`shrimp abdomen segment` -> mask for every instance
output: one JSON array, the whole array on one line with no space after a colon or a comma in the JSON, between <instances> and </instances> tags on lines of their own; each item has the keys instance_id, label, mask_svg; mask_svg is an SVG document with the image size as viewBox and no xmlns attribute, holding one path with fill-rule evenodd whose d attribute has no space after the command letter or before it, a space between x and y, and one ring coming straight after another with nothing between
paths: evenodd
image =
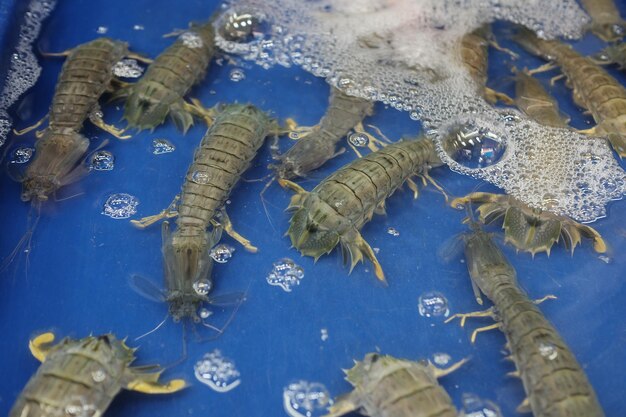
<instances>
[{"instance_id":1,"label":"shrimp abdomen segment","mask_svg":"<svg viewBox=\"0 0 626 417\"><path fill-rule=\"evenodd\" d=\"M418 173L432 151L432 142L425 140L399 142L370 154L346 166L330 176L314 189L311 193L316 193L340 214L346 217L358 228L370 218L375 208L394 192L409 176ZM324 197L329 195L329 201Z\"/></svg>"},{"instance_id":2,"label":"shrimp abdomen segment","mask_svg":"<svg viewBox=\"0 0 626 417\"><path fill-rule=\"evenodd\" d=\"M433 141L424 139L398 142L350 163L329 176L310 192L286 180L281 180L281 185L290 187L297 193L292 199L288 209L295 212L291 219L288 233L293 245L304 255L317 258L332 251L334 247L341 243L345 261L351 260L351 269L366 256L374 265L376 275L380 280L384 280L384 275L372 249L360 235L359 230L372 216L376 209L382 208L385 200L411 176L423 173L439 161L435 153Z\"/></svg>"},{"instance_id":3,"label":"shrimp abdomen segment","mask_svg":"<svg viewBox=\"0 0 626 417\"><path fill-rule=\"evenodd\" d=\"M613 0L581 0L582 5L592 18L591 29L594 34L607 42L615 41L621 39L624 35L624 31L626 28L626 23L621 18L618 10Z\"/></svg>"},{"instance_id":4,"label":"shrimp abdomen segment","mask_svg":"<svg viewBox=\"0 0 626 417\"><path fill-rule=\"evenodd\" d=\"M230 105L223 109L213 125L206 134L196 152L193 162L188 171L182 192L177 223L180 226L189 222L195 223L200 219L204 230L210 221L215 217L217 210L222 207L240 178L256 155L270 129L270 120L264 113L252 106L236 105Z\"/></svg>"},{"instance_id":5,"label":"shrimp abdomen segment","mask_svg":"<svg viewBox=\"0 0 626 417\"><path fill-rule=\"evenodd\" d=\"M494 292L493 299L502 321L502 329L509 343L509 348L524 385L530 405L536 417L600 417L604 415L594 392L581 367L556 330L546 319L534 303L515 285L504 285Z\"/></svg>"},{"instance_id":6,"label":"shrimp abdomen segment","mask_svg":"<svg viewBox=\"0 0 626 417\"><path fill-rule=\"evenodd\" d=\"M93 109L101 95L110 87L110 83L113 78L112 66L128 53L127 44L106 38L100 38L72 50L61 71L50 110L49 115L49 129L54 130L58 128L69 128L79 132L83 123Z\"/></svg>"},{"instance_id":7,"label":"shrimp abdomen segment","mask_svg":"<svg viewBox=\"0 0 626 417\"><path fill-rule=\"evenodd\" d=\"M208 23L204 25L194 27L180 35L179 39L156 58L144 75L136 84L130 86L124 91L120 91L117 96L128 96L124 116L130 126L142 129L152 129L164 122L165 118L170 114L181 130L186 131L193 122L191 115L184 108L183 98L196 83L203 79L210 62L215 53L214 36L212 24Z\"/></svg>"},{"instance_id":8,"label":"shrimp abdomen segment","mask_svg":"<svg viewBox=\"0 0 626 417\"><path fill-rule=\"evenodd\" d=\"M399 369L388 375L381 374L368 385L368 396L363 401L365 410L377 410L372 415L380 416L417 417L456 417L457 414L449 396L445 391L425 370L421 365L406 364L406 367Z\"/></svg>"},{"instance_id":9,"label":"shrimp abdomen segment","mask_svg":"<svg viewBox=\"0 0 626 417\"><path fill-rule=\"evenodd\" d=\"M289 179L305 175L311 171L318 168L338 154L336 148L339 141L352 129L359 125L366 116L371 115L374 105L371 101L361 98L347 95L337 88L332 87L328 109L318 125L309 133L297 142L285 153L276 158L281 162L275 167L278 178Z\"/></svg>"},{"instance_id":10,"label":"shrimp abdomen segment","mask_svg":"<svg viewBox=\"0 0 626 417\"><path fill-rule=\"evenodd\" d=\"M516 39L520 44L530 52L552 61L559 66L573 89L574 101L580 106L589 110L597 124L595 128L585 131L593 134L606 135L614 148L621 157L626 156L626 89L614 78L609 75L605 70L590 59L579 54L568 45L558 41L550 41L539 39L532 31L522 29Z\"/></svg>"},{"instance_id":11,"label":"shrimp abdomen segment","mask_svg":"<svg viewBox=\"0 0 626 417\"><path fill-rule=\"evenodd\" d=\"M362 361L356 361L353 368L345 371L347 380L355 387L353 391L339 398L334 406L330 408L331 413L327 417L333 417L342 415L358 409L362 414L373 417L457 417L457 413L450 397L437 380L437 369L427 361L416 362L370 352Z\"/></svg>"},{"instance_id":12,"label":"shrimp abdomen segment","mask_svg":"<svg viewBox=\"0 0 626 417\"><path fill-rule=\"evenodd\" d=\"M328 110L320 122L320 130L328 132L335 142L339 141L343 137L366 117L372 114L374 104L370 101L365 99L348 95L335 88L332 87Z\"/></svg>"}]
</instances>

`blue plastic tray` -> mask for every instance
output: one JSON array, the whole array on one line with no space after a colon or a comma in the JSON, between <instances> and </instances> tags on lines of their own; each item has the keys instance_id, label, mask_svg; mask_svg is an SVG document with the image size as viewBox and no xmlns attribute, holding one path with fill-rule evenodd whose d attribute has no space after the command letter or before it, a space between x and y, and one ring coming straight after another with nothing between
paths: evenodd
<instances>
[{"instance_id":1,"label":"blue plastic tray","mask_svg":"<svg viewBox=\"0 0 626 417\"><path fill-rule=\"evenodd\" d=\"M159 416L192 415L233 416L283 416L282 388L299 379L324 383L334 397L350 389L340 369L374 350L412 359L426 358L437 352L447 352L455 360L471 356L471 363L441 381L459 408L462 394L470 392L499 403L505 416L513 416L524 395L520 381L505 376L513 367L503 360L504 336L496 331L481 335L475 345L469 344L470 331L488 321L471 321L466 329L418 314L417 299L423 293L435 290L447 296L452 313L477 310L465 265L458 258L447 264L438 259L437 252L448 238L466 230L460 221L465 214L446 207L443 196L428 186L415 201L409 192L398 192L388 200L387 216L376 216L362 231L371 246L380 248L379 258L390 282L388 289L376 282L369 264L358 266L349 277L336 252L316 262L300 256L283 236L289 217L284 211L291 195L274 184L268 192L270 225L259 197L263 182L240 182L227 208L236 227L260 248L260 254L248 253L226 236L223 241L237 248L232 260L214 268L215 293L248 289L248 298L223 336L214 342L198 343L190 331L188 360L164 375L185 377L194 386L174 396L149 396L125 392L116 399L107 416ZM6 416L15 398L39 364L28 352L28 340L34 333L54 329L60 335L81 336L112 331L121 337L129 335L129 344L141 346L138 363L171 362L180 355L183 326L170 323L138 343L131 340L154 327L166 314L166 306L145 300L128 286L128 275L138 273L160 283L162 279L161 238L159 225L141 232L124 220L114 220L100 213L109 194L125 192L141 200L136 218L162 211L179 191L185 173L205 128L197 124L184 137L169 123L151 132L136 134L131 141L120 142L87 123L84 132L95 147L105 139L112 139L106 148L116 156L114 171L92 173L66 193L81 195L46 206L36 231L27 269L24 253L2 274L0 296L0 370L0 414ZM604 235L612 250L607 264L586 243L572 256L562 247L555 248L550 256L518 254L510 246L504 249L518 270L519 280L533 298L555 293L559 299L541 304L541 310L554 323L585 368L608 417L621 417L626 406L624 391L626 333L624 271L625 203L611 203L608 217L592 224ZM107 36L129 41L133 50L155 56L174 41L161 36L211 14L217 3L197 0L178 2L148 0L95 2L84 0L67 0L60 3L45 24L37 47L44 51L61 51L97 37L99 26L108 27ZM281 118L294 117L303 125L313 125L323 114L330 88L323 81L297 68L265 70L242 61L246 78L236 84L228 79L233 66L213 64L204 82L192 92L208 107L219 102L251 102ZM30 125L47 112L62 63L61 59L41 59L43 73L36 85L11 112L18 129ZM222 395L195 381L193 363L215 348L234 361L241 374L241 385ZM0 182L3 197L0 204L4 227L0 255L9 254L25 231L30 206L19 201L20 186L3 173ZM406 115L377 103L375 116L368 120L392 138L418 134L419 125ZM289 256L305 269L305 279L289 293L265 282L273 262ZM464 195L480 183L442 168L431 173L452 195ZM513 95L505 54L492 51L491 85ZM590 122L573 103L570 93L561 82L553 89L575 127L586 127ZM307 188L355 157L347 151L301 184ZM270 155L266 146L245 179L265 177ZM153 156L151 141L163 137L176 145L176 152ZM23 9L4 2L10 19L0 20L0 31L18 21ZM107 121L120 125L121 111L115 104L103 106ZM597 51L603 44L590 36L575 46L583 52ZM8 141L6 151L34 142L33 136ZM541 62L524 54L519 66L537 66ZM12 52L10 32L3 40L3 57ZM399 230L397 238L387 233L388 226ZM612 73L626 84L626 78L611 67ZM320 330L327 329L328 339L323 342ZM480 190L498 191L486 183ZM621 2L622 13L626 16L626 2ZM504 39L503 44L520 51Z\"/></svg>"}]
</instances>

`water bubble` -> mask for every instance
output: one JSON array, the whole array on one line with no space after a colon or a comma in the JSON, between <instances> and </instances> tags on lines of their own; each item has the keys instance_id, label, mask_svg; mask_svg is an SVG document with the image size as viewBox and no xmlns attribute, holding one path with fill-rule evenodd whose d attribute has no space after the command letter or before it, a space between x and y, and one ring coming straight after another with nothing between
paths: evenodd
<instances>
[{"instance_id":1,"label":"water bubble","mask_svg":"<svg viewBox=\"0 0 626 417\"><path fill-rule=\"evenodd\" d=\"M446 366L451 360L452 359L450 355L446 353L438 352L439 353L435 353L432 355L433 361L433 363L439 366Z\"/></svg>"},{"instance_id":2,"label":"water bubble","mask_svg":"<svg viewBox=\"0 0 626 417\"><path fill-rule=\"evenodd\" d=\"M66 415L73 417L91 417L97 415L98 410L97 410L95 405L86 402L86 398L82 396L74 395L70 399L64 410Z\"/></svg>"},{"instance_id":3,"label":"water bubble","mask_svg":"<svg viewBox=\"0 0 626 417\"><path fill-rule=\"evenodd\" d=\"M104 150L100 150L93 153L89 160L89 165L90 169L98 171L108 171L113 170L114 166L114 157L112 153L108 151Z\"/></svg>"},{"instance_id":4,"label":"water bubble","mask_svg":"<svg viewBox=\"0 0 626 417\"><path fill-rule=\"evenodd\" d=\"M206 279L201 279L201 280L194 282L192 286L193 286L194 291L199 295L204 296L208 295L212 287L212 282Z\"/></svg>"},{"instance_id":5,"label":"water bubble","mask_svg":"<svg viewBox=\"0 0 626 417\"><path fill-rule=\"evenodd\" d=\"M117 77L126 78L138 78L142 75L144 70L138 63L135 59L123 59L116 63L113 68L113 72Z\"/></svg>"},{"instance_id":6,"label":"water bubble","mask_svg":"<svg viewBox=\"0 0 626 417\"><path fill-rule=\"evenodd\" d=\"M289 384L289 385L283 389L283 405L286 412L290 417L317 417L326 414L326 410L333 402L327 389L323 384L315 382L311 382L300 380Z\"/></svg>"},{"instance_id":7,"label":"water bubble","mask_svg":"<svg viewBox=\"0 0 626 417\"><path fill-rule=\"evenodd\" d=\"M329 336L328 331L326 328L323 328L320 330L321 334L321 340L324 341L328 340Z\"/></svg>"},{"instance_id":8,"label":"water bubble","mask_svg":"<svg viewBox=\"0 0 626 417\"><path fill-rule=\"evenodd\" d=\"M614 34L619 37L622 37L624 34L624 29L621 24L616 24L612 25L611 29Z\"/></svg>"},{"instance_id":9,"label":"water bubble","mask_svg":"<svg viewBox=\"0 0 626 417\"><path fill-rule=\"evenodd\" d=\"M448 317L450 312L448 302L445 296L441 292L431 291L433 292L428 292L421 295L418 300L418 306L419 314L425 317Z\"/></svg>"},{"instance_id":10,"label":"water bubble","mask_svg":"<svg viewBox=\"0 0 626 417\"><path fill-rule=\"evenodd\" d=\"M179 38L185 46L191 49L197 49L203 47L203 42L201 36L194 32L183 32Z\"/></svg>"},{"instance_id":11,"label":"water bubble","mask_svg":"<svg viewBox=\"0 0 626 417\"><path fill-rule=\"evenodd\" d=\"M369 138L368 137L365 133L359 132L354 132L349 135L348 139L351 144L356 147L363 147L367 146L369 142Z\"/></svg>"},{"instance_id":12,"label":"water bubble","mask_svg":"<svg viewBox=\"0 0 626 417\"><path fill-rule=\"evenodd\" d=\"M396 237L400 236L400 232L396 229L392 227L388 227L387 232L390 235Z\"/></svg>"},{"instance_id":13,"label":"water bubble","mask_svg":"<svg viewBox=\"0 0 626 417\"><path fill-rule=\"evenodd\" d=\"M268 275L266 279L269 284L275 286L280 286L285 292L291 292L292 287L299 285L304 276L304 269L298 265L292 260L288 258L283 258L278 261L273 263L273 269Z\"/></svg>"},{"instance_id":14,"label":"water bubble","mask_svg":"<svg viewBox=\"0 0 626 417\"><path fill-rule=\"evenodd\" d=\"M136 24L133 26L133 30L140 31L145 30L145 27L143 25L139 24Z\"/></svg>"},{"instance_id":15,"label":"water bubble","mask_svg":"<svg viewBox=\"0 0 626 417\"><path fill-rule=\"evenodd\" d=\"M613 179L605 179L601 181L601 186L604 187L605 191L610 194L612 194L619 190L617 189L619 188L617 182L612 180Z\"/></svg>"},{"instance_id":16,"label":"water bubble","mask_svg":"<svg viewBox=\"0 0 626 417\"><path fill-rule=\"evenodd\" d=\"M484 168L495 164L500 161L505 152L506 147L501 139L489 129L477 127L476 125L470 123L463 126L445 140L444 148L451 158L463 166L474 169L477 168Z\"/></svg>"},{"instance_id":17,"label":"water bubble","mask_svg":"<svg viewBox=\"0 0 626 417\"><path fill-rule=\"evenodd\" d=\"M23 164L29 162L35 152L35 148L25 147L19 147L14 150L11 154L10 163L15 164Z\"/></svg>"},{"instance_id":18,"label":"water bubble","mask_svg":"<svg viewBox=\"0 0 626 417\"><path fill-rule=\"evenodd\" d=\"M484 400L474 394L464 393L462 396L463 411L462 409L461 417L502 417L502 414L498 406L494 403L488 400Z\"/></svg>"},{"instance_id":19,"label":"water bubble","mask_svg":"<svg viewBox=\"0 0 626 417\"><path fill-rule=\"evenodd\" d=\"M240 376L240 372L237 370L233 361L223 356L220 351L216 349L212 352L205 354L201 360L194 365L194 374L198 381L208 386L215 391L221 393L225 393L235 388L241 383Z\"/></svg>"},{"instance_id":20,"label":"water bubble","mask_svg":"<svg viewBox=\"0 0 626 417\"><path fill-rule=\"evenodd\" d=\"M227 244L219 244L210 250L210 256L214 261L222 264L228 262L228 260L232 258L235 248Z\"/></svg>"},{"instance_id":21,"label":"water bubble","mask_svg":"<svg viewBox=\"0 0 626 417\"><path fill-rule=\"evenodd\" d=\"M506 126L512 126L516 124L520 121L522 120L522 119L518 113L517 113L505 111L500 113L501 117L500 117Z\"/></svg>"},{"instance_id":22,"label":"water bubble","mask_svg":"<svg viewBox=\"0 0 626 417\"><path fill-rule=\"evenodd\" d=\"M104 26L100 26L96 29L96 33L99 34L106 34L108 31L108 27Z\"/></svg>"},{"instance_id":23,"label":"water bubble","mask_svg":"<svg viewBox=\"0 0 626 417\"><path fill-rule=\"evenodd\" d=\"M152 145L153 149L152 153L156 155L164 154L174 152L176 146L172 144L172 143L165 139L155 139L152 141Z\"/></svg>"},{"instance_id":24,"label":"water bubble","mask_svg":"<svg viewBox=\"0 0 626 417\"><path fill-rule=\"evenodd\" d=\"M210 179L209 173L206 171L196 171L192 173L191 177L191 181L192 181L197 184L204 185L208 184Z\"/></svg>"},{"instance_id":25,"label":"water bubble","mask_svg":"<svg viewBox=\"0 0 626 417\"><path fill-rule=\"evenodd\" d=\"M103 212L101 213L114 219L127 219L136 213L139 200L130 194L122 193L110 195L104 205Z\"/></svg>"},{"instance_id":26,"label":"water bubble","mask_svg":"<svg viewBox=\"0 0 626 417\"><path fill-rule=\"evenodd\" d=\"M541 342L538 347L540 354L544 357L550 360L555 360L558 356L558 351L555 345L548 343Z\"/></svg>"},{"instance_id":27,"label":"water bubble","mask_svg":"<svg viewBox=\"0 0 626 417\"><path fill-rule=\"evenodd\" d=\"M410 119L417 121L420 120L421 115L420 114L418 111L411 111L409 114Z\"/></svg>"},{"instance_id":28,"label":"water bubble","mask_svg":"<svg viewBox=\"0 0 626 417\"><path fill-rule=\"evenodd\" d=\"M343 77L339 79L337 83L338 88L343 89L347 89L352 86L353 86L354 82L351 78L345 77Z\"/></svg>"},{"instance_id":29,"label":"water bubble","mask_svg":"<svg viewBox=\"0 0 626 417\"><path fill-rule=\"evenodd\" d=\"M233 12L231 13L225 13L223 18L218 24L219 30L219 34L228 41L240 43L247 43L262 35L263 27L263 18L249 12Z\"/></svg>"},{"instance_id":30,"label":"water bubble","mask_svg":"<svg viewBox=\"0 0 626 417\"><path fill-rule=\"evenodd\" d=\"M613 259L608 256L604 255L599 255L598 258L599 259L603 262L607 264L611 264Z\"/></svg>"},{"instance_id":31,"label":"water bubble","mask_svg":"<svg viewBox=\"0 0 626 417\"><path fill-rule=\"evenodd\" d=\"M106 374L104 370L100 369L93 371L91 375L94 382L98 383L104 381L106 378Z\"/></svg>"},{"instance_id":32,"label":"water bubble","mask_svg":"<svg viewBox=\"0 0 626 417\"><path fill-rule=\"evenodd\" d=\"M554 210L559 207L560 203L559 201L554 194L550 193L545 193L542 200L542 205L544 209L549 210Z\"/></svg>"},{"instance_id":33,"label":"water bubble","mask_svg":"<svg viewBox=\"0 0 626 417\"><path fill-rule=\"evenodd\" d=\"M242 69L236 68L230 71L229 79L234 82L238 82L243 80L244 78L245 80L245 73Z\"/></svg>"},{"instance_id":34,"label":"water bubble","mask_svg":"<svg viewBox=\"0 0 626 417\"><path fill-rule=\"evenodd\" d=\"M206 308L203 307L198 310L198 314L201 319L205 319L209 317L212 313L211 311Z\"/></svg>"}]
</instances>

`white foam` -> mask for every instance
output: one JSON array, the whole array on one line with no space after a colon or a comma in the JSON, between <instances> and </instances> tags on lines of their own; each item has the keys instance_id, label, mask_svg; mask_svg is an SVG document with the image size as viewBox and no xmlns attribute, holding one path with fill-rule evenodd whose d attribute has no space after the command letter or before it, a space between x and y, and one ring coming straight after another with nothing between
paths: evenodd
<instances>
[{"instance_id":1,"label":"white foam","mask_svg":"<svg viewBox=\"0 0 626 417\"><path fill-rule=\"evenodd\" d=\"M33 51L33 43L39 34L42 22L54 8L57 0L32 0L24 17L24 22L20 28L18 41L11 56L10 67L4 82L0 98L0 146L4 143L12 125L12 120L6 110L17 101L20 96L33 86L39 77L41 70Z\"/></svg>"},{"instance_id":2,"label":"white foam","mask_svg":"<svg viewBox=\"0 0 626 417\"><path fill-rule=\"evenodd\" d=\"M419 117L433 138L442 138L449 128L467 120L479 121L480 126L501 132L503 143L510 148L498 163L490 167L470 170L455 163L440 150L445 161L456 171L489 181L532 206L556 211L582 221L592 221L604 215L607 202L621 197L626 191L624 173L614 159L609 147L602 141L585 138L571 131L546 128L530 122L513 123L500 112L485 102L460 60L459 41L462 36L486 22L504 20L526 25L545 37L579 37L588 19L574 0L545 1L539 0L328 0L303 2L299 0L234 0L226 12L255 15L264 30L242 44L222 38L217 30L216 42L221 48L256 62L266 68L276 64L287 66L298 65L350 94L384 102L400 110L409 112L414 120ZM549 158L530 157L527 152L545 153ZM581 178L588 180L581 188Z\"/></svg>"},{"instance_id":3,"label":"white foam","mask_svg":"<svg viewBox=\"0 0 626 417\"><path fill-rule=\"evenodd\" d=\"M455 171L485 180L503 189L509 194L536 208L548 209L558 214L568 215L582 222L591 222L606 215L605 206L607 202L621 198L626 191L626 174L614 158L610 148L604 139L590 137L563 129L549 128L519 117L510 117L511 110L506 110L507 115L496 122L487 114L461 116L449 121L431 133L435 138L444 139L447 132L454 131L457 126L472 122L488 128L499 136L507 145L506 152L499 162L489 167L478 169L467 168L452 160L438 143L440 157Z\"/></svg>"}]
</instances>

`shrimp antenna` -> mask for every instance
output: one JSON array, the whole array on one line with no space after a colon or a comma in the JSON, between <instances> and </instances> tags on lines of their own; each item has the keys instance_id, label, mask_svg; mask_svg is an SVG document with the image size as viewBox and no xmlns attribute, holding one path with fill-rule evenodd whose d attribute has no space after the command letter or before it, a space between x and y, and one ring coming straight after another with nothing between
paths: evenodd
<instances>
[{"instance_id":1,"label":"shrimp antenna","mask_svg":"<svg viewBox=\"0 0 626 417\"><path fill-rule=\"evenodd\" d=\"M31 249L32 237L41 217L41 201L37 200L32 202L27 217L27 228L25 233L21 238L11 253L9 254L0 267L0 272L5 271L13 261L22 248L26 254L26 274L28 273L29 259ZM34 215L35 211L37 215Z\"/></svg>"},{"instance_id":2,"label":"shrimp antenna","mask_svg":"<svg viewBox=\"0 0 626 417\"><path fill-rule=\"evenodd\" d=\"M481 228L480 223L475 219L474 212L472 208L472 204L471 201L468 201L465 206L466 210L468 214L467 220L472 231L475 232L479 232ZM482 292L480 288L472 278L470 278L472 289L474 293L475 299L479 305L483 305Z\"/></svg>"},{"instance_id":3,"label":"shrimp antenna","mask_svg":"<svg viewBox=\"0 0 626 417\"><path fill-rule=\"evenodd\" d=\"M242 181L247 183L262 182L266 180L272 176L272 174L269 174L262 177L253 179L249 179L241 178Z\"/></svg>"},{"instance_id":4,"label":"shrimp antenna","mask_svg":"<svg viewBox=\"0 0 626 417\"><path fill-rule=\"evenodd\" d=\"M476 230L480 228L479 222L476 220L471 201L469 201L465 204L465 208L467 213L467 220L469 223L470 227L472 230Z\"/></svg>"},{"instance_id":5,"label":"shrimp antenna","mask_svg":"<svg viewBox=\"0 0 626 417\"><path fill-rule=\"evenodd\" d=\"M202 338L201 337L200 342L212 341L218 339L224 332L233 320L241 305L245 299L245 295L240 302L236 306L226 322L222 328L218 328L208 323L206 323L203 319L200 323L205 327L215 331L216 335L212 337Z\"/></svg>"},{"instance_id":6,"label":"shrimp antenna","mask_svg":"<svg viewBox=\"0 0 626 417\"><path fill-rule=\"evenodd\" d=\"M161 327L164 325L168 318L169 314L170 313L166 313L165 317L156 327L149 331L135 338L134 340L137 341L147 336L156 331Z\"/></svg>"},{"instance_id":7,"label":"shrimp antenna","mask_svg":"<svg viewBox=\"0 0 626 417\"><path fill-rule=\"evenodd\" d=\"M185 319L183 322L183 332L182 345L181 356L177 359L171 363L163 366L163 371L177 366L186 360L188 356L187 347L187 322Z\"/></svg>"},{"instance_id":8,"label":"shrimp antenna","mask_svg":"<svg viewBox=\"0 0 626 417\"><path fill-rule=\"evenodd\" d=\"M271 216L269 215L269 211L267 207L267 202L264 196L265 193L273 182L276 181L277 176L273 176L266 184L260 193L260 196L264 211L271 227L275 233L277 231L271 219Z\"/></svg>"},{"instance_id":9,"label":"shrimp antenna","mask_svg":"<svg viewBox=\"0 0 626 417\"><path fill-rule=\"evenodd\" d=\"M203 342L215 340L221 336L229 325L230 325L239 309L243 303L247 298L248 293L253 280L250 280L248 286L245 291L243 296L236 306L233 310L228 319L224 325L221 329L208 323L206 323L203 319L200 323L205 327L214 330L217 334L213 337L209 337L200 339L200 342Z\"/></svg>"}]
</instances>

